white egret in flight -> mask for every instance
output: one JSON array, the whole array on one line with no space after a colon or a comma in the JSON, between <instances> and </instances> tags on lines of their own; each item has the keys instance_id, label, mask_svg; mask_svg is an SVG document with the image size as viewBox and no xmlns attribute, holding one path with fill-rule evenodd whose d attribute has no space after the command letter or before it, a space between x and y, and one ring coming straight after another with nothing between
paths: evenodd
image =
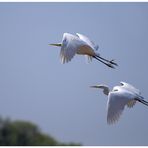
<instances>
[{"instance_id":1,"label":"white egret in flight","mask_svg":"<svg viewBox=\"0 0 148 148\"><path fill-rule=\"evenodd\" d=\"M110 91L108 86L104 85L100 85L90 86L94 88L99 88L103 89L104 94L108 96L107 107L107 122L108 124L112 124L116 122L117 122L125 107L126 106L130 108L134 106L137 101L144 104L148 106L148 102L144 100L144 99L141 95L140 91L131 85L127 83L123 82L121 82L119 83L122 85L113 87L113 90Z\"/></svg>"},{"instance_id":2,"label":"white egret in flight","mask_svg":"<svg viewBox=\"0 0 148 148\"><path fill-rule=\"evenodd\" d=\"M74 35L68 33L64 33L63 36L62 42L61 43L53 44L48 44L50 45L57 46L61 47L60 55L61 61L63 64L67 62L71 61L71 60L74 56L76 54L82 55L86 55L90 61L93 57L94 58L101 62L109 67L114 68L113 64L114 65L118 66L117 65L114 61L115 60L108 60L102 57L97 53L94 51L96 50L100 47L99 46L94 44L93 42L89 40L89 38L81 34L77 33Z\"/></svg>"}]
</instances>

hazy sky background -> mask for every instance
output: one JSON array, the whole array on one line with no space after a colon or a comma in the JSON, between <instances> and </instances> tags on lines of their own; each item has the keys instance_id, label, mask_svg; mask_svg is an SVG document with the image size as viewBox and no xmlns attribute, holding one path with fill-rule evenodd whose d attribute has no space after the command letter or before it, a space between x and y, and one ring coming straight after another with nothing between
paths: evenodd
<instances>
[{"instance_id":1,"label":"hazy sky background","mask_svg":"<svg viewBox=\"0 0 148 148\"><path fill-rule=\"evenodd\" d=\"M85 145L148 145L148 108L138 102L133 109L125 109L118 123L112 126L107 125L106 116L106 107L107 99L104 95L101 90L97 90L89 88L90 85L103 83L108 85L112 88L114 85L118 85L121 80L132 84L136 87L140 89L144 97L148 100L148 93L147 82L148 70L147 66L148 60L148 3L0 3L0 115L4 117L9 117L12 119L18 119L31 121L35 123L45 132L64 142L79 142ZM78 32L87 36L96 43L99 44L99 53L104 57L110 59L114 58L119 65L118 69L111 69L95 60L88 64L85 61L85 57L81 56L76 56L67 64L61 64L59 58L60 49L55 47L48 46L49 43L60 42L64 32L68 32L74 34Z\"/></svg>"}]
</instances>

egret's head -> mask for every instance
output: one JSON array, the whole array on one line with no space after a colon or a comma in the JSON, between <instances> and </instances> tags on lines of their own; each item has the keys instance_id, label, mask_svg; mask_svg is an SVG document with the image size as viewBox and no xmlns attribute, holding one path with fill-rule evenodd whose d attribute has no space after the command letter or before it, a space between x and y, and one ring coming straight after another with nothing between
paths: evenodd
<instances>
[{"instance_id":1,"label":"egret's head","mask_svg":"<svg viewBox=\"0 0 148 148\"><path fill-rule=\"evenodd\" d=\"M107 95L109 94L109 90L110 91L108 86L103 84L98 85L90 86L92 88L98 88L103 89L104 94Z\"/></svg>"},{"instance_id":2,"label":"egret's head","mask_svg":"<svg viewBox=\"0 0 148 148\"><path fill-rule=\"evenodd\" d=\"M63 35L62 42L61 43L57 43L49 44L49 45L61 47L62 46L66 46L68 44L69 38L70 40L73 36L73 35L68 33L64 33Z\"/></svg>"},{"instance_id":3,"label":"egret's head","mask_svg":"<svg viewBox=\"0 0 148 148\"><path fill-rule=\"evenodd\" d=\"M61 47L62 46L66 46L67 42L67 41L66 37L63 37L62 42L63 43L55 43L49 44L49 45Z\"/></svg>"}]
</instances>

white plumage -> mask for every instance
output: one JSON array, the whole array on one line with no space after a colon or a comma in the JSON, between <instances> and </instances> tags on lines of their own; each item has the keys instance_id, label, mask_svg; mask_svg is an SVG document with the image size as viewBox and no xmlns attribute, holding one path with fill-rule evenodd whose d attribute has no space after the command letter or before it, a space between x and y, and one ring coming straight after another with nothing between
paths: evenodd
<instances>
[{"instance_id":1,"label":"white plumage","mask_svg":"<svg viewBox=\"0 0 148 148\"><path fill-rule=\"evenodd\" d=\"M99 53L96 52L97 49L98 51L99 46L95 44L87 37L81 34L77 33L75 34L77 35L73 35L69 33L64 33L63 35L62 42L57 44L49 44L55 46L59 46L61 47L60 56L61 61L63 64L69 62L76 54L83 55L87 56L89 61L91 61L93 57L94 58L111 68L114 68L113 64L114 65L118 66L117 65L114 61L115 60L108 60L104 58L101 57Z\"/></svg>"},{"instance_id":2,"label":"white plumage","mask_svg":"<svg viewBox=\"0 0 148 148\"><path fill-rule=\"evenodd\" d=\"M104 85L99 85L93 86L91 87L98 88L102 88L104 93L104 94L108 96L107 107L107 122L108 124L112 124L118 121L125 107L126 106L130 108L134 106L136 102L137 101L138 101L148 106L148 102L144 100L144 99L141 95L140 91L130 84L124 82L120 82L120 84L122 85L113 87L113 90L110 91L108 86Z\"/></svg>"}]
</instances>

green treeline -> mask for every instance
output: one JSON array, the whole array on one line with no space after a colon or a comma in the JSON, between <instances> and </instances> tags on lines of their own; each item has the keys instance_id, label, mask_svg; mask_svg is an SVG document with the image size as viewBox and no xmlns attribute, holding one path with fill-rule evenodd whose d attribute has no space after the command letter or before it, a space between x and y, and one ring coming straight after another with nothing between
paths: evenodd
<instances>
[{"instance_id":1,"label":"green treeline","mask_svg":"<svg viewBox=\"0 0 148 148\"><path fill-rule=\"evenodd\" d=\"M3 146L80 146L80 144L74 143L63 143L58 141L54 138L44 133L42 133L36 125L30 122L26 121L19 121L21 120L13 121L9 120L11 119L6 119L0 118L0 145Z\"/></svg>"}]
</instances>

